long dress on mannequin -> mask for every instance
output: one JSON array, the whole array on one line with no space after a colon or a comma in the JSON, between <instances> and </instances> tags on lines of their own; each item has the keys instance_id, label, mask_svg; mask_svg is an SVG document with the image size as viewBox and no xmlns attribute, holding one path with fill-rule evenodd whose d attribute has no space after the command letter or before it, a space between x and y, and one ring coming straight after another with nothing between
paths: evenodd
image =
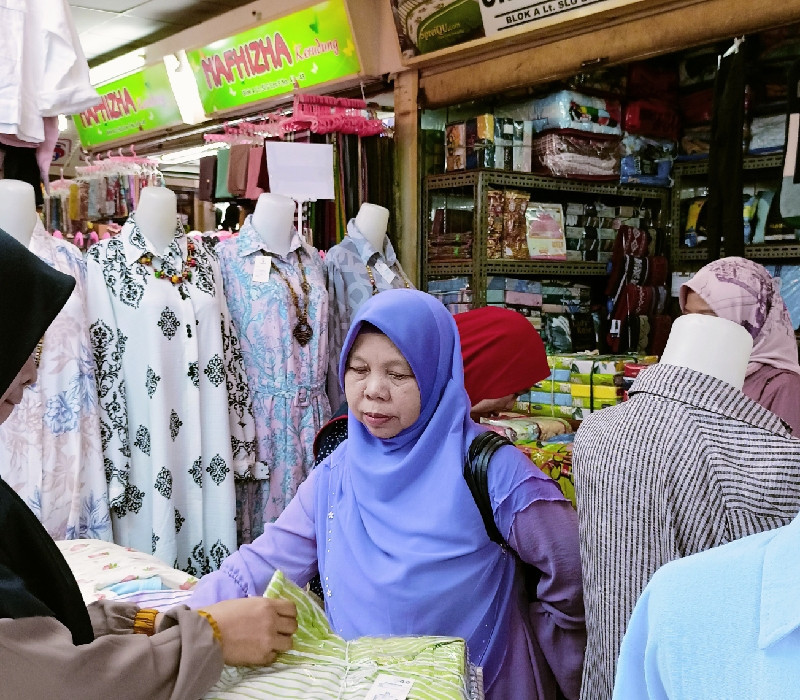
<instances>
[{"instance_id":1,"label":"long dress on mannequin","mask_svg":"<svg viewBox=\"0 0 800 700\"><path fill-rule=\"evenodd\" d=\"M86 304L87 270L81 252L69 242L52 238L37 219L30 241L30 250L54 268L75 278L76 286L66 304L46 332L41 342L37 382L26 391L22 402L0 428L0 464L3 468L2 477L16 490L54 539L94 538L110 540L112 533L101 443L99 413Z\"/></svg>"},{"instance_id":2,"label":"long dress on mannequin","mask_svg":"<svg viewBox=\"0 0 800 700\"><path fill-rule=\"evenodd\" d=\"M324 261L327 284L329 292L329 360L327 384L328 395L332 407L335 411L345 399L339 387L338 369L339 355L352 319L359 307L374 294L393 288L413 287L401 267L389 238L385 236L383 249L379 251L374 248L357 227L355 219L351 219L347 226L347 234L343 240L328 251Z\"/></svg>"},{"instance_id":3,"label":"long dress on mannequin","mask_svg":"<svg viewBox=\"0 0 800 700\"><path fill-rule=\"evenodd\" d=\"M314 465L313 443L316 433L330 417L330 406L326 394L328 299L322 262L316 249L304 243L295 230L292 236L289 250L283 257L264 250L265 243L248 216L237 237L222 242L216 246L224 281L224 288L234 325L238 332L254 408L258 449L254 483L239 485L240 540L249 542L263 532L264 524L276 520ZM313 332L306 345L301 345L292 333L298 320L298 312L287 284L291 286ZM266 254L271 255L271 270L265 279L254 273L257 263ZM309 287L308 296L302 289L304 275Z\"/></svg>"},{"instance_id":4,"label":"long dress on mannequin","mask_svg":"<svg viewBox=\"0 0 800 700\"><path fill-rule=\"evenodd\" d=\"M245 475L252 469L255 449L252 409L239 347L221 288L221 277L217 261L199 242L189 241L178 223L173 239L163 256L156 254L139 229L132 214L118 236L94 245L88 255L89 302L91 331L101 411L103 441L115 542L143 551L149 551L171 565L198 576L215 569L236 546L234 475Z\"/></svg>"}]
</instances>

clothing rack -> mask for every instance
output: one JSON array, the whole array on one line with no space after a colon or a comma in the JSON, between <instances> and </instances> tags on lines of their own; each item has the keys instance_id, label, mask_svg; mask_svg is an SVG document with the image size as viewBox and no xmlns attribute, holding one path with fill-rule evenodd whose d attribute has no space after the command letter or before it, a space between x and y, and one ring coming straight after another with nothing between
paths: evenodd
<instances>
[{"instance_id":1,"label":"clothing rack","mask_svg":"<svg viewBox=\"0 0 800 700\"><path fill-rule=\"evenodd\" d=\"M312 95L295 95L292 116L283 119L278 123L283 133L306 130L319 134L334 133L355 134L359 136L370 136L380 134L386 129L382 121L372 116L364 100Z\"/></svg>"}]
</instances>

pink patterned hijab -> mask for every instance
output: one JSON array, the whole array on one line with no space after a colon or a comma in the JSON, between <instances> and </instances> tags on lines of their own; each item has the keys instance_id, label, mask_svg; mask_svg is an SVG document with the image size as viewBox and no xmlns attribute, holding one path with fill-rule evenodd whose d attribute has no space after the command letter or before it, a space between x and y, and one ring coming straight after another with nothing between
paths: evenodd
<instances>
[{"instance_id":1,"label":"pink patterned hijab","mask_svg":"<svg viewBox=\"0 0 800 700\"><path fill-rule=\"evenodd\" d=\"M693 290L707 303L718 317L725 318L741 325L749 332L753 340L753 348L747 370L748 377L764 365L786 370L800 374L797 344L792 323L776 282L762 265L740 257L727 257L710 263L697 272L680 290L680 306L684 309L688 291Z\"/></svg>"}]
</instances>

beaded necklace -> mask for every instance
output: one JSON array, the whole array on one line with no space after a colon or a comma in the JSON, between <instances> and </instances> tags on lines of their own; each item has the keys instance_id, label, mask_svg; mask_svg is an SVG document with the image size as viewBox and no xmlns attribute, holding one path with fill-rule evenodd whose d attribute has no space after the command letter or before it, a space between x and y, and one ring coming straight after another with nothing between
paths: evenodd
<instances>
[{"instance_id":1,"label":"beaded necklace","mask_svg":"<svg viewBox=\"0 0 800 700\"><path fill-rule=\"evenodd\" d=\"M375 280L371 266L367 264L366 268L372 289L372 296L373 296L379 293ZM406 289L410 288L410 284L404 275L401 275Z\"/></svg>"},{"instance_id":2,"label":"beaded necklace","mask_svg":"<svg viewBox=\"0 0 800 700\"><path fill-rule=\"evenodd\" d=\"M141 265L152 267L154 277L158 279L166 279L176 286L181 284L185 281L189 283L192 279L192 269L198 266L197 259L195 255L196 250L194 242L187 237L187 259L183 261L181 274L176 272L171 274L163 268L164 262L162 258L162 268L156 269L153 264L153 256L147 253L143 254L139 257L138 261ZM181 295L185 298L187 297L181 288Z\"/></svg>"},{"instance_id":3,"label":"beaded necklace","mask_svg":"<svg viewBox=\"0 0 800 700\"><path fill-rule=\"evenodd\" d=\"M305 347L310 341L313 336L313 329L310 324L308 318L308 312L310 301L310 294L311 288L308 282L306 274L299 249L295 251L302 280L300 286L304 296L303 305L301 306L298 295L283 272L277 266L273 266L274 271L286 285L289 291L296 313L298 320L292 332L293 336L302 347ZM262 255L268 255L262 249Z\"/></svg>"}]
</instances>

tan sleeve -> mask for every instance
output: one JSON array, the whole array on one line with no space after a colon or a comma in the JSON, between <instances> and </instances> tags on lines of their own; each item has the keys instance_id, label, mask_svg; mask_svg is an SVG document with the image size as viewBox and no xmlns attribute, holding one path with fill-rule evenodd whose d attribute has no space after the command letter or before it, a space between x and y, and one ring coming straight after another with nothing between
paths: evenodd
<instances>
[{"instance_id":1,"label":"tan sleeve","mask_svg":"<svg viewBox=\"0 0 800 700\"><path fill-rule=\"evenodd\" d=\"M223 665L221 648L213 638L212 629L205 619L187 608L175 608L165 616L177 624L151 637L132 634L107 634L86 645L74 646L68 629L53 618L0 619L0 667L2 671L2 697L35 699L54 698L61 700L158 700L197 700L219 679ZM98 610L90 612L94 624ZM102 617L104 606L97 606Z\"/></svg>"}]
</instances>

